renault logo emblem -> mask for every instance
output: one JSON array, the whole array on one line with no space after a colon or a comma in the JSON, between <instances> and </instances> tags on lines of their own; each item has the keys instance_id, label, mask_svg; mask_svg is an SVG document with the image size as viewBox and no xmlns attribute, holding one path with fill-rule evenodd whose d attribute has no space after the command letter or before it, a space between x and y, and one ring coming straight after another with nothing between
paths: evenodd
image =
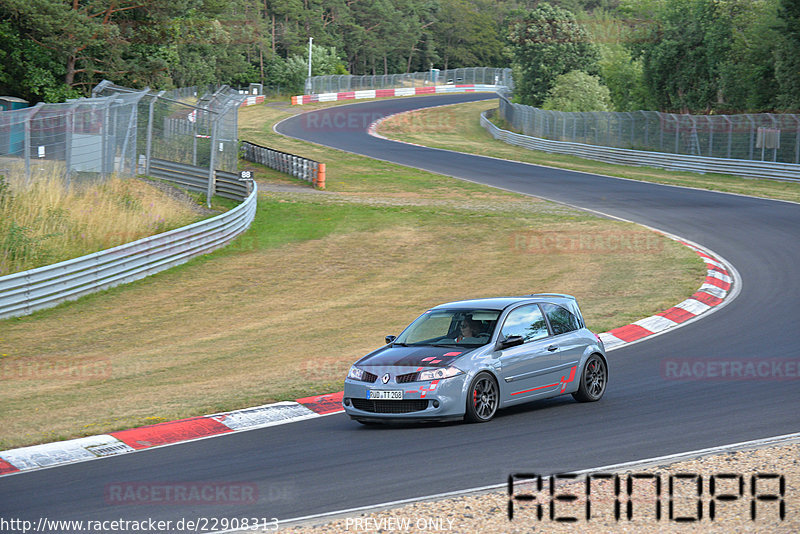
<instances>
[{"instance_id":1,"label":"renault logo emblem","mask_svg":"<svg viewBox=\"0 0 800 534\"><path fill-rule=\"evenodd\" d=\"M383 384L387 384L389 382L390 378L390 377L389 373L385 373L382 377L382 379L381 379Z\"/></svg>"}]
</instances>

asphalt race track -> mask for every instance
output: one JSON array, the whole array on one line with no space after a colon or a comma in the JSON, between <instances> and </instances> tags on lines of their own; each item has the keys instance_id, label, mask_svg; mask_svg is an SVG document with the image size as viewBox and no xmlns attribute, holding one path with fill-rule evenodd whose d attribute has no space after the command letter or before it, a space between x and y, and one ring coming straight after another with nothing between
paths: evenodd
<instances>
[{"instance_id":1,"label":"asphalt race track","mask_svg":"<svg viewBox=\"0 0 800 534\"><path fill-rule=\"evenodd\" d=\"M181 519L203 517L260 517L286 519L431 494L502 483L511 472L558 473L636 460L800 431L800 389L798 379L676 380L663 376L662 367L666 360L772 361L799 358L798 329L800 293L800 205L774 201L610 178L429 149L370 137L364 130L374 118L415 108L487 98L491 95L466 94L375 101L299 115L278 125L281 133L361 154L595 210L652 226L702 244L724 257L737 269L743 282L739 296L719 311L670 333L610 352L610 385L601 403L578 404L568 396L500 412L494 421L481 425L453 424L379 428L362 427L341 414L98 460L0 478L0 516L26 519ZM257 489L257 502L234 504L116 504L108 501L108 489L118 484L198 482L238 484ZM376 345L388 332L375 332Z\"/></svg>"}]
</instances>

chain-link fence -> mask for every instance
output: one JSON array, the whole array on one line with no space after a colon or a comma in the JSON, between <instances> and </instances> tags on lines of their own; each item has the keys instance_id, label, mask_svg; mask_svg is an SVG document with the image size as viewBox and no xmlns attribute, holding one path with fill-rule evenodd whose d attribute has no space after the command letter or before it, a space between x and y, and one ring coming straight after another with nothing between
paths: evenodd
<instances>
[{"instance_id":1,"label":"chain-link fence","mask_svg":"<svg viewBox=\"0 0 800 534\"><path fill-rule=\"evenodd\" d=\"M432 86L441 85L481 84L505 86L513 90L513 82L510 68L473 67L443 70L433 69L429 71L402 74L384 75L336 75L314 76L307 79L306 88L306 94L317 94L361 90Z\"/></svg>"},{"instance_id":2,"label":"chain-link fence","mask_svg":"<svg viewBox=\"0 0 800 534\"><path fill-rule=\"evenodd\" d=\"M238 108L246 96L227 86L217 87L208 86L184 88L157 93L149 92L139 101L138 112L137 142L140 147L139 159L146 168L138 171L147 173L149 161L153 158L231 172L237 170L238 136ZM92 90L94 96L130 94L133 90L104 81Z\"/></svg>"},{"instance_id":3,"label":"chain-link fence","mask_svg":"<svg viewBox=\"0 0 800 534\"><path fill-rule=\"evenodd\" d=\"M19 178L29 183L35 179L60 177L67 180L85 177L106 176L114 172L122 174L134 174L138 149L136 132L138 103L147 95L146 90L126 94L94 99L81 99L61 104L38 104L34 107L0 113L0 173Z\"/></svg>"},{"instance_id":4,"label":"chain-link fence","mask_svg":"<svg viewBox=\"0 0 800 534\"><path fill-rule=\"evenodd\" d=\"M794 114L693 115L664 113L652 111L620 112L569 112L549 111L513 103L501 96L500 101L500 116L516 130L526 135L551 140L573 142L610 147L719 158L768 161L788 163L800 163L800 115Z\"/></svg>"},{"instance_id":5,"label":"chain-link fence","mask_svg":"<svg viewBox=\"0 0 800 534\"><path fill-rule=\"evenodd\" d=\"M34 107L0 113L0 173L29 183L39 179L63 178L68 183L75 180L105 178L114 173L121 176L130 176L145 172L149 161L152 157L233 172L237 166L237 125L238 108L245 96L225 86L221 88L186 88L157 93L146 90L138 91L103 82L93 90L93 98L75 100L60 104L38 104Z\"/></svg>"}]
</instances>

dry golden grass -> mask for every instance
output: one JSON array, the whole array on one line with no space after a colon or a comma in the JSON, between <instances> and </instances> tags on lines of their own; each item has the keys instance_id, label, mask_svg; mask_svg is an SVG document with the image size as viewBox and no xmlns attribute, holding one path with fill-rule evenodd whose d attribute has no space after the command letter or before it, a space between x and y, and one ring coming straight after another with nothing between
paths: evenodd
<instances>
[{"instance_id":1,"label":"dry golden grass","mask_svg":"<svg viewBox=\"0 0 800 534\"><path fill-rule=\"evenodd\" d=\"M60 177L59 169L50 166L43 172L34 174L26 184L23 173L8 174L0 191L0 275L29 269L61 261L118 245L191 223L200 218L187 202L170 196L159 189L140 180L113 178L103 183L72 183L68 188Z\"/></svg>"}]
</instances>

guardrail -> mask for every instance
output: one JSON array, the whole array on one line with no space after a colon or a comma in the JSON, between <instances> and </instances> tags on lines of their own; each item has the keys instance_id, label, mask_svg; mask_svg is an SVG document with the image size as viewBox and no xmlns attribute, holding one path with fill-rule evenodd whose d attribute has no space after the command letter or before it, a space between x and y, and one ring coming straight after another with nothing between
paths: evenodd
<instances>
[{"instance_id":1,"label":"guardrail","mask_svg":"<svg viewBox=\"0 0 800 534\"><path fill-rule=\"evenodd\" d=\"M768 178L791 181L800 181L800 165L785 163L708 157L634 150L543 139L519 134L501 129L489 120L489 113L495 110L489 110L481 114L480 123L493 137L507 143L529 149L576 156L615 164L656 167L670 170L687 171L702 173L718 173L757 178Z\"/></svg>"},{"instance_id":2,"label":"guardrail","mask_svg":"<svg viewBox=\"0 0 800 534\"><path fill-rule=\"evenodd\" d=\"M150 176L164 179L191 191L208 194L208 169L201 167L152 158L150 164ZM250 194L249 182L240 181L237 174L223 171L215 170L215 179L211 186L211 194L239 201L243 201Z\"/></svg>"},{"instance_id":3,"label":"guardrail","mask_svg":"<svg viewBox=\"0 0 800 534\"><path fill-rule=\"evenodd\" d=\"M87 294L139 279L183 263L197 256L208 253L227 244L247 229L255 216L257 201L257 188L254 183L252 189L240 205L220 215L177 229L81 257L42 267L5 276L0 279L0 319L26 315Z\"/></svg>"},{"instance_id":4,"label":"guardrail","mask_svg":"<svg viewBox=\"0 0 800 534\"><path fill-rule=\"evenodd\" d=\"M251 143L243 141L240 148L240 156L247 161L258 163L309 182L319 189L325 189L326 171L325 164L299 156Z\"/></svg>"}]
</instances>

